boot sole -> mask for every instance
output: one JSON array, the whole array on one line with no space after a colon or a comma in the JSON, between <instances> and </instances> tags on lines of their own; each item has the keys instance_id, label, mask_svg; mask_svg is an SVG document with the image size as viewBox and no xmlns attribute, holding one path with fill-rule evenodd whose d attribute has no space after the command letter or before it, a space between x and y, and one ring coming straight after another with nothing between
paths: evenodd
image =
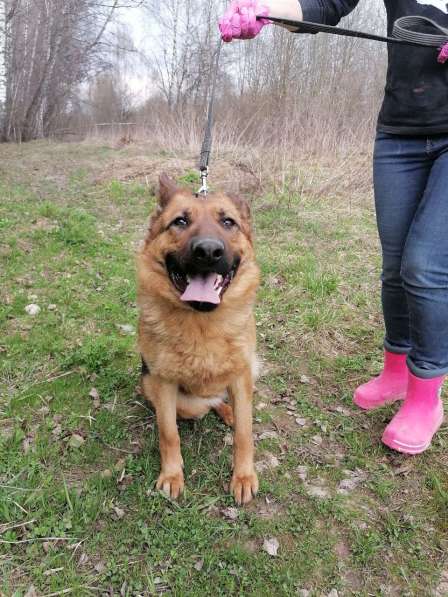
<instances>
[{"instance_id":1,"label":"boot sole","mask_svg":"<svg viewBox=\"0 0 448 597\"><path fill-rule=\"evenodd\" d=\"M435 434L439 429L444 421L444 416L442 412L435 429L429 441L423 444L417 446L404 443L397 440L389 440L383 436L381 442L391 449L398 452L410 455L416 455L422 453L429 448L430 445Z\"/></svg>"}]
</instances>

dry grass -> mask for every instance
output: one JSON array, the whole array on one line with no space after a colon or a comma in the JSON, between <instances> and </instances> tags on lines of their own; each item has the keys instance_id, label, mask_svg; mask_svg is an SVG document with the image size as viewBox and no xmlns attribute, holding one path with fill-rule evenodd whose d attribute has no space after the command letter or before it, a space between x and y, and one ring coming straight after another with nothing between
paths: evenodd
<instances>
[{"instance_id":1,"label":"dry grass","mask_svg":"<svg viewBox=\"0 0 448 597\"><path fill-rule=\"evenodd\" d=\"M347 197L352 201L369 193L371 188L371 142L367 142L368 134L364 131L364 142L355 145L351 139L349 143L336 145L336 139L321 138L316 144L316 148L312 150L305 139L295 137L287 132L271 145L265 142L251 143L235 131L229 131L227 126L218 123L214 132L213 152L210 163L210 184L252 196L272 192L276 194L305 194L316 198L336 194ZM198 154L203 132L201 127L193 126L189 129L173 126L148 130L144 127L137 128L127 136L125 142L120 134L90 134L86 140L87 145L105 144L123 152L118 152L106 171L99 172L98 181L105 181L112 177L124 181L136 180L153 187L158 173L165 171L180 175L197 167Z\"/></svg>"}]
</instances>

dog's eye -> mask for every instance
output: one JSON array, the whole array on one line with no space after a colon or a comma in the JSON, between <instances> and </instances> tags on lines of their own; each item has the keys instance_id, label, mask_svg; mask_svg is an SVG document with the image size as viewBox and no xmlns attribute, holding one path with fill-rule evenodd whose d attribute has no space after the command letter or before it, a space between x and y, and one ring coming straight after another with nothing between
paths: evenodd
<instances>
[{"instance_id":1,"label":"dog's eye","mask_svg":"<svg viewBox=\"0 0 448 597\"><path fill-rule=\"evenodd\" d=\"M230 229L237 225L236 224L236 223L232 218L228 217L224 217L221 219L221 223L224 228Z\"/></svg>"},{"instance_id":2,"label":"dog's eye","mask_svg":"<svg viewBox=\"0 0 448 597\"><path fill-rule=\"evenodd\" d=\"M187 218L182 216L176 218L171 222L170 226L174 226L178 227L183 228L187 227L189 223Z\"/></svg>"}]
</instances>

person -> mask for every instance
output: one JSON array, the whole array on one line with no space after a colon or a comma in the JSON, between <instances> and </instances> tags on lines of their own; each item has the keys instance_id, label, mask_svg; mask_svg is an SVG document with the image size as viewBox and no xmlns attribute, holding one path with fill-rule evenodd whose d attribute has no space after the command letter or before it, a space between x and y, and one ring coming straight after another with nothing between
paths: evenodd
<instances>
[{"instance_id":1,"label":"person","mask_svg":"<svg viewBox=\"0 0 448 597\"><path fill-rule=\"evenodd\" d=\"M440 395L444 377L448 370L448 66L437 61L437 49L389 44L387 77L384 98L378 119L373 161L376 216L382 251L382 304L385 327L384 364L380 375L357 388L354 394L354 403L362 408L369 410L397 400L404 400L384 432L381 440L390 448L408 454L417 454L427 449L443 420L443 406ZM334 25L355 8L360 0L285 0L234 0L218 23L223 41L254 38L269 22L268 16ZM395 19L407 15L426 16L444 27L448 28L448 3L436 0L384 0L390 36ZM256 16L266 17L257 21Z\"/></svg>"}]
</instances>

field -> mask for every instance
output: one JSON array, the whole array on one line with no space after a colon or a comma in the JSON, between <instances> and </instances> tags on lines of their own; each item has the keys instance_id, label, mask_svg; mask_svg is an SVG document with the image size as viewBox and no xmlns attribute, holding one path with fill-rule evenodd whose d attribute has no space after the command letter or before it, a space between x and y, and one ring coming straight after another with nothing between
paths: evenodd
<instances>
[{"instance_id":1,"label":"field","mask_svg":"<svg viewBox=\"0 0 448 597\"><path fill-rule=\"evenodd\" d=\"M443 427L430 450L419 457L406 458L383 448L379 438L395 407L367 414L351 406L352 389L380 369L382 334L379 300L379 257L371 195L365 179L370 156L358 156L358 169L347 180L344 161L317 164L310 158L284 172L281 185L223 150L212 169L211 183L224 188L238 180L252 204L263 281L257 304L258 343L264 366L255 397L256 460L262 489L250 506L236 509L227 491L231 464L231 433L212 413L200 421L179 423L188 490L177 504L154 491L159 463L154 415L139 394L139 359L135 345L136 311L133 255L154 202L154 180L163 167L180 181L195 187L194 155L173 156L142 144L32 142L26 145L0 145L0 376L0 593L6 596L63 595L238 595L363 596L448 595L448 532L447 429ZM33 303L41 309L33 316L25 309Z\"/></svg>"}]
</instances>

